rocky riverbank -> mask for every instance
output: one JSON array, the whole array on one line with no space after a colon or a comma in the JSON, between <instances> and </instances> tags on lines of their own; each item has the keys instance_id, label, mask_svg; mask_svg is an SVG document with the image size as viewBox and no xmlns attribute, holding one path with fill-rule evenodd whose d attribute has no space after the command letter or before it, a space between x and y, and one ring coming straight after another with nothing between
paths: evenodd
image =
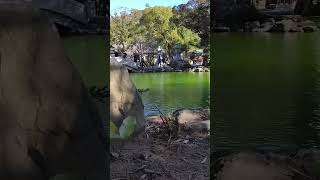
<instances>
[{"instance_id":1,"label":"rocky riverbank","mask_svg":"<svg viewBox=\"0 0 320 180\"><path fill-rule=\"evenodd\" d=\"M189 64L185 63L181 63L182 65L172 67L168 65L163 65L162 67L156 66L138 67L135 66L131 64L124 64L124 65L128 70L129 73L146 73L165 72L210 72L210 67L199 65L193 66Z\"/></svg>"},{"instance_id":2,"label":"rocky riverbank","mask_svg":"<svg viewBox=\"0 0 320 180\"><path fill-rule=\"evenodd\" d=\"M135 68L127 67L130 73L146 73L163 72L210 72L210 69L208 67L202 66L193 67L184 69L175 69L168 66L166 67L154 67L138 68L140 69Z\"/></svg>"},{"instance_id":3,"label":"rocky riverbank","mask_svg":"<svg viewBox=\"0 0 320 180\"><path fill-rule=\"evenodd\" d=\"M126 141L120 142L115 142L111 141L111 162L110 167L111 179L139 179L143 180L150 179L164 180L171 179L198 179L209 180L209 156L210 152L208 128L209 116L209 109L180 109L167 116L163 115L147 117L147 124L144 131L138 135L133 137Z\"/></svg>"},{"instance_id":4,"label":"rocky riverbank","mask_svg":"<svg viewBox=\"0 0 320 180\"><path fill-rule=\"evenodd\" d=\"M293 152L270 152L252 151L230 152L224 151L216 152L215 151L211 157L211 169L213 170L212 179L221 180L235 180L239 179L254 180L306 180L306 179L313 180L318 180L320 177L320 150L298 150Z\"/></svg>"},{"instance_id":5,"label":"rocky riverbank","mask_svg":"<svg viewBox=\"0 0 320 180\"><path fill-rule=\"evenodd\" d=\"M113 65L122 65L126 67L128 69L129 73L144 73L163 72L210 72L210 66L196 65L192 65L190 64L186 61L181 60L170 64L164 64L160 67L157 65L153 65L142 67L133 61L133 59L128 58L124 59L120 58L110 57L110 64Z\"/></svg>"},{"instance_id":6,"label":"rocky riverbank","mask_svg":"<svg viewBox=\"0 0 320 180\"><path fill-rule=\"evenodd\" d=\"M296 15L286 15L288 16L268 17L257 20L252 21L248 21L239 26L237 26L237 28L225 26L221 24L222 25L216 25L213 29L214 32L229 32L233 31L238 32L318 32L319 28L316 22L313 21L308 19L308 18Z\"/></svg>"}]
</instances>

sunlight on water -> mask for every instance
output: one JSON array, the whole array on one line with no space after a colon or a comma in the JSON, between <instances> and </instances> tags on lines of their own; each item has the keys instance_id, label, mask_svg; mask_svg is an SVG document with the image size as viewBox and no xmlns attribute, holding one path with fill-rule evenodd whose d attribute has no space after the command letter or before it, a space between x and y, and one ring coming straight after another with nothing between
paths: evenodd
<instances>
[{"instance_id":1,"label":"sunlight on water","mask_svg":"<svg viewBox=\"0 0 320 180\"><path fill-rule=\"evenodd\" d=\"M135 84L137 88L142 89L149 88L149 91L142 93L142 97L145 107L145 115L155 115L160 113L157 107L164 113L170 113L179 108L190 108L209 107L209 99L210 89L209 80L210 73L188 73L180 72L176 73L152 73L130 74L131 77Z\"/></svg>"}]
</instances>

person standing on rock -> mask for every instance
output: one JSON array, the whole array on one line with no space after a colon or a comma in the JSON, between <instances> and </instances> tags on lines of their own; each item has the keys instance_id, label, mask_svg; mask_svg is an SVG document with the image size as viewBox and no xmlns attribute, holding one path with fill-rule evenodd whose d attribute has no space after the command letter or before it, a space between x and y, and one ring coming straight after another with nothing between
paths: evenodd
<instances>
[{"instance_id":1,"label":"person standing on rock","mask_svg":"<svg viewBox=\"0 0 320 180\"><path fill-rule=\"evenodd\" d=\"M157 63L158 67L161 67L161 61L162 63L161 57L160 53L159 55L158 53Z\"/></svg>"},{"instance_id":2,"label":"person standing on rock","mask_svg":"<svg viewBox=\"0 0 320 180\"><path fill-rule=\"evenodd\" d=\"M158 54L157 63L158 67L161 67L162 65L161 66L162 62L161 52L161 48L159 45L158 50Z\"/></svg>"}]
</instances>

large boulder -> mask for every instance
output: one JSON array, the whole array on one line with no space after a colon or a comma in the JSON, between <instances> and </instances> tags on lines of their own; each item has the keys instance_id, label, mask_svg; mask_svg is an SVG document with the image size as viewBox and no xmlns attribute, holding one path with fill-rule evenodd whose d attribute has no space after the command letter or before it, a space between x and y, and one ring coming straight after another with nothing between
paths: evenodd
<instances>
[{"instance_id":1,"label":"large boulder","mask_svg":"<svg viewBox=\"0 0 320 180\"><path fill-rule=\"evenodd\" d=\"M261 27L260 26L260 22L258 21L255 21L251 22L246 22L245 25L245 31L251 31L253 29Z\"/></svg>"},{"instance_id":2,"label":"large boulder","mask_svg":"<svg viewBox=\"0 0 320 180\"><path fill-rule=\"evenodd\" d=\"M132 116L136 119L136 125L137 123L136 130L138 131L141 129L143 129L146 123L144 115L144 106L141 98L138 92L129 75L128 70L124 66L120 65L111 65L110 68L110 118L113 123L119 128L122 124L122 123L127 117Z\"/></svg>"},{"instance_id":3,"label":"large boulder","mask_svg":"<svg viewBox=\"0 0 320 180\"><path fill-rule=\"evenodd\" d=\"M252 29L252 32L268 32L274 27L276 23L274 18L268 18L262 23L261 23L259 27L256 27Z\"/></svg>"},{"instance_id":4,"label":"large boulder","mask_svg":"<svg viewBox=\"0 0 320 180\"><path fill-rule=\"evenodd\" d=\"M302 28L298 27L298 23L291 19L284 19L280 21L277 21L275 26L273 27L271 31L284 32L300 32Z\"/></svg>"},{"instance_id":5,"label":"large boulder","mask_svg":"<svg viewBox=\"0 0 320 180\"><path fill-rule=\"evenodd\" d=\"M255 154L242 152L237 154L232 155L223 159L224 164L220 172L216 173L218 180L235 180L239 179L254 180L273 180L277 179L286 180L291 180L290 174L287 169L283 164L272 162L268 162L264 156L259 154Z\"/></svg>"},{"instance_id":6,"label":"large boulder","mask_svg":"<svg viewBox=\"0 0 320 180\"><path fill-rule=\"evenodd\" d=\"M209 131L210 129L210 113L209 109L179 109L172 113L172 117L177 121L181 128L185 130L198 131Z\"/></svg>"},{"instance_id":7,"label":"large boulder","mask_svg":"<svg viewBox=\"0 0 320 180\"><path fill-rule=\"evenodd\" d=\"M107 179L107 147L103 123L103 119L99 114L97 108L85 87L79 73L65 54L54 26L36 10L27 5L20 4L19 6L1 5L0 10L0 117L0 179L7 180L45 180L58 174L69 173L79 174L93 180Z\"/></svg>"},{"instance_id":8,"label":"large boulder","mask_svg":"<svg viewBox=\"0 0 320 180\"><path fill-rule=\"evenodd\" d=\"M262 150L262 149L258 151L237 151L230 154L230 152L224 150L220 151L214 153L215 159L213 166L216 167L215 172L216 179L221 180L236 180L240 179L253 180L272 180L279 179L283 180L302 179L320 179L319 168L320 154L319 150L313 149L304 149L296 151L289 150L284 149L280 150Z\"/></svg>"},{"instance_id":9,"label":"large boulder","mask_svg":"<svg viewBox=\"0 0 320 180\"><path fill-rule=\"evenodd\" d=\"M300 23L303 31L306 32L314 32L319 31L319 29L314 21L308 20L304 20L306 21L303 21Z\"/></svg>"}]
</instances>

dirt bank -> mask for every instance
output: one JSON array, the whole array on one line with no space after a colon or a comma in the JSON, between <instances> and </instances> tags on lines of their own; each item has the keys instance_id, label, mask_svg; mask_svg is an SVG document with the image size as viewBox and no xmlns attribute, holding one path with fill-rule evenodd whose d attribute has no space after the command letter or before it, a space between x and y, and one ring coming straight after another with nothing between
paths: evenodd
<instances>
[{"instance_id":1,"label":"dirt bank","mask_svg":"<svg viewBox=\"0 0 320 180\"><path fill-rule=\"evenodd\" d=\"M111 179L116 180L136 180L166 180L170 179L197 180L203 180L210 179L209 174L209 158L210 150L208 133L188 132L176 129L168 129L168 127L163 124L159 124L155 122L151 122L149 118L145 131L130 139L125 141L112 141L110 148L112 158L110 164L110 169Z\"/></svg>"}]
</instances>

